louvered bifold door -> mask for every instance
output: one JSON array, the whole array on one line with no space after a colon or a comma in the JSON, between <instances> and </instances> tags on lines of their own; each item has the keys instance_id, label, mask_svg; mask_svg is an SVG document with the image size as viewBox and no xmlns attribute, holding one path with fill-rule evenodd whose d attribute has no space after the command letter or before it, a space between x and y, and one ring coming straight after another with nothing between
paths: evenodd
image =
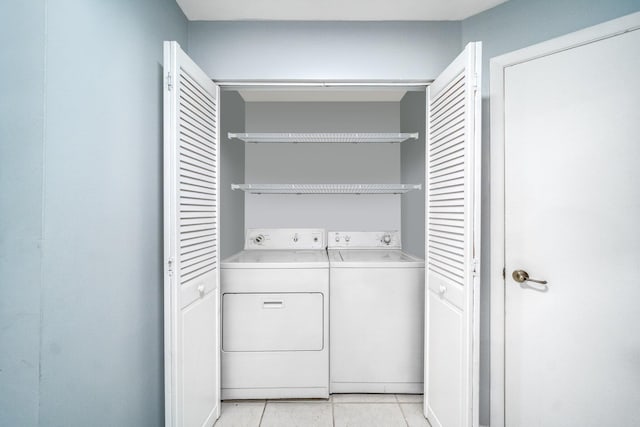
<instances>
[{"instance_id":1,"label":"louvered bifold door","mask_svg":"<svg viewBox=\"0 0 640 427\"><path fill-rule=\"evenodd\" d=\"M219 219L218 193L218 129L219 89L193 61L184 53L176 42L164 42L164 207L165 283L165 398L166 426L197 427L213 425L220 412L220 376L219 372L220 318L218 228Z\"/></svg>"},{"instance_id":2,"label":"louvered bifold door","mask_svg":"<svg viewBox=\"0 0 640 427\"><path fill-rule=\"evenodd\" d=\"M462 54L429 86L427 99L426 200L426 242L425 376L424 412L433 427L472 427L478 424L478 322L480 223L480 112L481 98L479 84L481 49L480 43L470 43Z\"/></svg>"}]
</instances>

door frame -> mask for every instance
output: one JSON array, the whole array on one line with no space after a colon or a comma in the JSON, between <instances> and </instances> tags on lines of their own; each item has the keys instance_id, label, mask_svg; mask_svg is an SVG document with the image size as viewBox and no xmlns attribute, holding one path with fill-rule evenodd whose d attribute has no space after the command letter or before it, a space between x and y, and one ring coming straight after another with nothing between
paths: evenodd
<instances>
[{"instance_id":1,"label":"door frame","mask_svg":"<svg viewBox=\"0 0 640 427\"><path fill-rule=\"evenodd\" d=\"M490 59L490 150L491 177L490 224L491 228L490 273L490 423L491 427L505 427L505 296L506 284L505 271L505 163L504 76L506 68L519 64L609 38L634 30L640 29L640 11L528 47Z\"/></svg>"},{"instance_id":2,"label":"door frame","mask_svg":"<svg viewBox=\"0 0 640 427\"><path fill-rule=\"evenodd\" d=\"M212 81L222 88L231 89L271 88L275 89L282 88L319 88L324 87L339 88L360 87L365 88L369 87L374 88L379 87L392 89L400 87L413 88L421 88L429 86L433 83L433 79L423 80L405 80L401 79L395 80L344 80L320 79L318 80L298 79L287 80L273 79L259 80L261 79L238 80L220 80L212 79Z\"/></svg>"}]
</instances>

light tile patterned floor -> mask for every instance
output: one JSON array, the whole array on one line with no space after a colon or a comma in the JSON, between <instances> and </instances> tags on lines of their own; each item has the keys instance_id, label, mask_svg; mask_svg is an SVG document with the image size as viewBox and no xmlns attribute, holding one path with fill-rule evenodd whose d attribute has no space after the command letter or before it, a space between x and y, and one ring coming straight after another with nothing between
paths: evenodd
<instances>
[{"instance_id":1,"label":"light tile patterned floor","mask_svg":"<svg viewBox=\"0 0 640 427\"><path fill-rule=\"evenodd\" d=\"M222 405L221 417L214 426L218 427L377 427L430 427L422 413L422 395L364 394L336 394L327 399L225 401Z\"/></svg>"}]
</instances>

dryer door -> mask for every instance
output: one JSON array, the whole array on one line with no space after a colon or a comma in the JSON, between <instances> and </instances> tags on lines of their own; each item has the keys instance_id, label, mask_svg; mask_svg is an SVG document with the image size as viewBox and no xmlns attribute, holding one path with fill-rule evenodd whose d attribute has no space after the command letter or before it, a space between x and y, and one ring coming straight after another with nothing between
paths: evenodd
<instances>
[{"instance_id":1,"label":"dryer door","mask_svg":"<svg viewBox=\"0 0 640 427\"><path fill-rule=\"evenodd\" d=\"M223 297L223 352L314 351L321 351L324 346L324 326L323 321L324 309L323 293L225 293Z\"/></svg>"},{"instance_id":2,"label":"dryer door","mask_svg":"<svg viewBox=\"0 0 640 427\"><path fill-rule=\"evenodd\" d=\"M478 426L478 366L479 362L478 341L478 320L480 228L480 95L481 43L470 43L429 88L427 102L426 201L426 227L425 384L424 412L433 427Z\"/></svg>"}]
</instances>

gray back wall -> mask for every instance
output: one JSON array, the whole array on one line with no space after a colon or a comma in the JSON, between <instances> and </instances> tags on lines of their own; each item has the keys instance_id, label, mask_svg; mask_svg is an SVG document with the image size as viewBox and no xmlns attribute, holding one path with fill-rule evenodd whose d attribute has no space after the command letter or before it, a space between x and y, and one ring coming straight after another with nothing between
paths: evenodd
<instances>
[{"instance_id":1,"label":"gray back wall","mask_svg":"<svg viewBox=\"0 0 640 427\"><path fill-rule=\"evenodd\" d=\"M400 183L400 148L398 144L309 144L246 144L245 183ZM245 200L245 222L247 227L316 227L334 230L369 230L400 229L400 195L257 195L247 194ZM246 104L246 132L400 132L400 112L399 103L387 102L297 102L255 102Z\"/></svg>"}]
</instances>

